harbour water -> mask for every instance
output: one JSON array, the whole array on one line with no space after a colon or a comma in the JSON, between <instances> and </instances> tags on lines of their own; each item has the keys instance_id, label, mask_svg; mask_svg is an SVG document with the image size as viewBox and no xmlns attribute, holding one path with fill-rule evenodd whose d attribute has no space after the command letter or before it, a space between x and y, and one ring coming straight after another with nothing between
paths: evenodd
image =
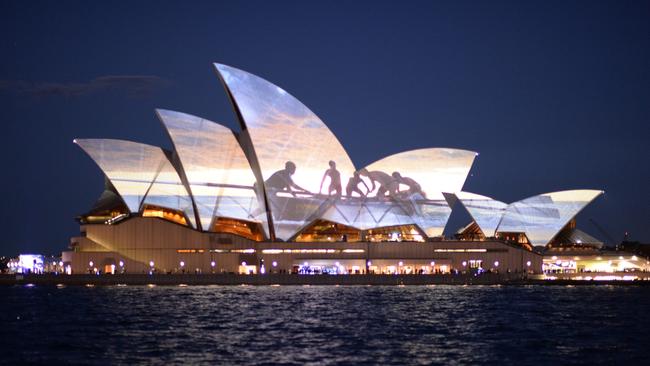
<instances>
[{"instance_id":1,"label":"harbour water","mask_svg":"<svg viewBox=\"0 0 650 366\"><path fill-rule=\"evenodd\" d=\"M74 364L390 364L434 364L438 363L483 364L647 364L650 329L650 290L647 286L439 286L109 286L0 286L0 314L1 364L25 363Z\"/></svg>"}]
</instances>

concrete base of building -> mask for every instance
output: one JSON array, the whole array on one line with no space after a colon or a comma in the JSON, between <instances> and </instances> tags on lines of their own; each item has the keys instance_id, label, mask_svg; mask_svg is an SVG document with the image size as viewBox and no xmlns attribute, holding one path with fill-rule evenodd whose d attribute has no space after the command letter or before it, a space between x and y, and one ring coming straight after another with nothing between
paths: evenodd
<instances>
[{"instance_id":1,"label":"concrete base of building","mask_svg":"<svg viewBox=\"0 0 650 366\"><path fill-rule=\"evenodd\" d=\"M114 225L82 225L82 236L72 238L70 251L63 252L61 257L67 274L149 274L205 274L220 273L249 274L325 273L342 275L383 274L390 276L414 274L431 275L483 271L506 273L542 273L542 256L521 246L497 240L473 241L448 240L417 242L258 242L231 234L221 233L201 232L157 218L135 217Z\"/></svg>"}]
</instances>

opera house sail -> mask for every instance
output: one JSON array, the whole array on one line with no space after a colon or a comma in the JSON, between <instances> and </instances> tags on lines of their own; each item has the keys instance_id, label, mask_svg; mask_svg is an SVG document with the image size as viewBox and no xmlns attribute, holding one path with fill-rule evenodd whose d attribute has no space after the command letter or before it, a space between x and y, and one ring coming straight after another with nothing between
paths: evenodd
<instances>
[{"instance_id":1,"label":"opera house sail","mask_svg":"<svg viewBox=\"0 0 650 366\"><path fill-rule=\"evenodd\" d=\"M354 226L364 229L407 224L415 224L429 237L441 236L451 213L451 208L447 205L442 192L455 192L461 190L477 153L469 151L445 148L431 148L403 152L382 159L371 164L360 171L360 176L368 179L374 188L364 199Z\"/></svg>"},{"instance_id":2,"label":"opera house sail","mask_svg":"<svg viewBox=\"0 0 650 366\"><path fill-rule=\"evenodd\" d=\"M325 210L330 198L342 196L342 182L347 182L356 170L345 150L334 135L316 115L297 99L282 89L254 75L225 65L214 64L232 98L233 102L241 116L242 127L250 136L263 181L269 204L276 238L284 240L292 238L302 228L317 217L320 211Z\"/></svg>"},{"instance_id":3,"label":"opera house sail","mask_svg":"<svg viewBox=\"0 0 650 366\"><path fill-rule=\"evenodd\" d=\"M269 232L266 220L266 210L261 187L256 186L256 180L251 168L233 132L226 127L202 118L183 113L158 109L157 113L168 133L179 156L184 174L187 178L190 190L199 214L201 228L206 231L214 231L216 224L215 220L221 217L255 221L260 223L267 236Z\"/></svg>"},{"instance_id":4,"label":"opera house sail","mask_svg":"<svg viewBox=\"0 0 650 366\"><path fill-rule=\"evenodd\" d=\"M109 139L76 139L75 143L84 150L103 172L107 180L107 189L89 217L106 218L105 224L142 233L139 218L159 218L178 225L176 234L149 239L124 236L118 244L102 225L88 226L84 241L88 247L113 253L138 253L142 240L153 240L145 253L131 256L154 267L155 247L169 245L179 257L186 253L205 254L195 267L217 266L216 256L243 267L263 268L263 257L245 257L259 251L254 248L233 249L219 246L234 242L251 243L342 242L347 246L315 249L290 247L264 249L266 254L314 253L329 254L358 253L360 264L370 270L370 248L354 247L354 243L403 242L424 243L445 242L444 233L453 208L461 207L468 211L478 239L490 241L463 249L442 245L433 251L417 251L412 253L505 253L503 249L485 249L490 245L505 245L514 234L518 242L532 246L549 244L584 207L603 192L598 190L572 190L542 194L509 204L486 196L462 191L478 152L452 148L426 148L402 152L381 158L364 167L356 167L339 141L319 117L287 91L253 74L222 64L213 64L241 126L239 132L199 116L163 109L155 110L169 138L170 149L135 142ZM450 270L453 259L442 257L435 260L431 258L419 264L428 270ZM484 259L468 258L462 266L481 264ZM99 221L81 220L82 225ZM383 259L388 267L393 266L387 258Z\"/></svg>"},{"instance_id":5,"label":"opera house sail","mask_svg":"<svg viewBox=\"0 0 650 366\"><path fill-rule=\"evenodd\" d=\"M115 188L131 213L137 213L142 211L144 204L148 203L182 211L191 227L196 228L192 199L183 185L176 171L169 160L167 155L161 148L145 144L130 141L106 139L75 139L74 142L82 148L97 164Z\"/></svg>"},{"instance_id":6,"label":"opera house sail","mask_svg":"<svg viewBox=\"0 0 650 366\"><path fill-rule=\"evenodd\" d=\"M446 194L448 200L460 201L461 203L469 213L474 221L479 227L485 236L492 237L496 235L497 228L504 212L508 206L506 203L496 200L486 196L465 192L459 192L455 194Z\"/></svg>"},{"instance_id":7,"label":"opera house sail","mask_svg":"<svg viewBox=\"0 0 650 366\"><path fill-rule=\"evenodd\" d=\"M510 204L503 215L497 230L505 232L525 232L531 245L547 245L560 230L590 202L604 192L599 190L571 190L566 191L547 193L532 197Z\"/></svg>"}]
</instances>

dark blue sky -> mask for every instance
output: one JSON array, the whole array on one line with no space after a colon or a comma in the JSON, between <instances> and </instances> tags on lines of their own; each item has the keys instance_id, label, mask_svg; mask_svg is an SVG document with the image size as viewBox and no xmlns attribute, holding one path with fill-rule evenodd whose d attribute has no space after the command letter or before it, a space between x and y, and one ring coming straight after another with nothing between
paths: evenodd
<instances>
[{"instance_id":1,"label":"dark blue sky","mask_svg":"<svg viewBox=\"0 0 650 366\"><path fill-rule=\"evenodd\" d=\"M56 2L4 1L0 5L0 119L3 126L1 156L3 169L0 255L21 252L61 252L78 229L73 217L89 209L103 188L102 173L72 141L76 137L124 138L167 147L171 146L153 111L158 107L196 114L237 129L238 125L210 62L225 63L261 76L289 91L318 114L339 138L358 167L393 153L421 147L456 147L480 152L464 189L508 202L550 191L581 188L603 189L607 192L579 215L578 224L587 232L604 239L588 219L594 219L618 241L627 230L635 240L650 241L650 1L573 2L560 1L466 2L287 2L126 2L105 5L101 2ZM469 219L464 212L454 212L449 228L455 229Z\"/></svg>"}]
</instances>

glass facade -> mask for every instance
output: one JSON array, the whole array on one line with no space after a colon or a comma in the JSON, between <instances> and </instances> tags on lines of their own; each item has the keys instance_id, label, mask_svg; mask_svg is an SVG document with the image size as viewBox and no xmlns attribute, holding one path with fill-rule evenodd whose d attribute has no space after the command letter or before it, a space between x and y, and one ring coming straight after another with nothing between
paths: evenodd
<instances>
[{"instance_id":1,"label":"glass facade","mask_svg":"<svg viewBox=\"0 0 650 366\"><path fill-rule=\"evenodd\" d=\"M547 193L532 197L513 203L508 206L498 227L497 232L524 232L532 245L545 245L550 242L557 233L580 211L603 192L599 190L569 190L557 192Z\"/></svg>"},{"instance_id":2,"label":"glass facade","mask_svg":"<svg viewBox=\"0 0 650 366\"><path fill-rule=\"evenodd\" d=\"M157 206L171 209L183 212L187 221L192 228L197 228L194 210L191 198L188 193L179 176L169 160L165 159L161 165L154 181L147 193L143 204Z\"/></svg>"},{"instance_id":3,"label":"glass facade","mask_svg":"<svg viewBox=\"0 0 650 366\"><path fill-rule=\"evenodd\" d=\"M316 115L298 100L281 88L259 77L235 68L219 64L214 64L234 102L243 120L244 126L250 136L259 165L272 215L275 234L278 239L289 240L304 227L314 220L331 205L333 199L341 197L343 193L343 186L353 175L356 169L342 146L334 135Z\"/></svg>"},{"instance_id":4,"label":"glass facade","mask_svg":"<svg viewBox=\"0 0 650 366\"><path fill-rule=\"evenodd\" d=\"M226 127L202 118L183 113L166 110L157 110L158 116L169 133L179 157L200 217L202 229L207 231L215 227L214 221L219 217L240 219L260 223L268 237L269 235L262 189L256 185L256 180L250 165L240 145L232 131Z\"/></svg>"}]
</instances>

